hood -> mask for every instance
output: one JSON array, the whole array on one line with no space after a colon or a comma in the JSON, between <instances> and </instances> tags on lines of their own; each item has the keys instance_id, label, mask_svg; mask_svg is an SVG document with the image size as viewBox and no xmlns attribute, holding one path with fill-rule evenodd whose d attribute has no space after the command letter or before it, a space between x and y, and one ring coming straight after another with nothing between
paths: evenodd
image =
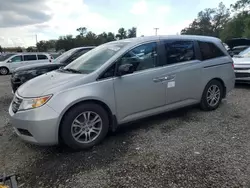
<instances>
[{"instance_id":1,"label":"hood","mask_svg":"<svg viewBox=\"0 0 250 188\"><path fill-rule=\"evenodd\" d=\"M58 66L58 67L62 66L61 64L57 63L38 63L40 64L35 64L31 65L23 66L19 68L15 69L15 71L13 72L25 71L39 69L45 67L43 68L48 67L52 66L50 67Z\"/></svg>"},{"instance_id":2,"label":"hood","mask_svg":"<svg viewBox=\"0 0 250 188\"><path fill-rule=\"evenodd\" d=\"M80 82L78 83L82 84L82 78L86 77L86 74L81 74L65 73L57 71L53 71L48 73L47 73L30 80L22 85L21 85L17 91L18 94L23 97L34 97L46 95L54 93L50 89L56 90L60 90L65 88L63 87L69 88L72 86L78 85L74 82ZM60 88L60 89L57 88L61 87Z\"/></svg>"},{"instance_id":3,"label":"hood","mask_svg":"<svg viewBox=\"0 0 250 188\"><path fill-rule=\"evenodd\" d=\"M236 39L227 40L225 43L229 46L228 47L231 49L237 46L250 46L250 39L240 38Z\"/></svg>"}]
</instances>

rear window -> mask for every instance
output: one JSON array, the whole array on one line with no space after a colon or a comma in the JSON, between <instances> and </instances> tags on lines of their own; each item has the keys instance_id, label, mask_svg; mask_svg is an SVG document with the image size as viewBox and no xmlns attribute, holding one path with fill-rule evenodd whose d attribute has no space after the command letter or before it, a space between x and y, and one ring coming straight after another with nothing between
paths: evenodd
<instances>
[{"instance_id":1,"label":"rear window","mask_svg":"<svg viewBox=\"0 0 250 188\"><path fill-rule=\"evenodd\" d=\"M24 55L24 61L28 61L37 60L37 59L36 55Z\"/></svg>"},{"instance_id":2,"label":"rear window","mask_svg":"<svg viewBox=\"0 0 250 188\"><path fill-rule=\"evenodd\" d=\"M48 59L46 55L39 54L38 56L37 54L38 60L44 60Z\"/></svg>"},{"instance_id":3,"label":"rear window","mask_svg":"<svg viewBox=\"0 0 250 188\"><path fill-rule=\"evenodd\" d=\"M198 43L199 45L202 58L202 60L206 60L215 58L225 56L225 55L215 44L208 42L204 42L198 41Z\"/></svg>"}]
</instances>

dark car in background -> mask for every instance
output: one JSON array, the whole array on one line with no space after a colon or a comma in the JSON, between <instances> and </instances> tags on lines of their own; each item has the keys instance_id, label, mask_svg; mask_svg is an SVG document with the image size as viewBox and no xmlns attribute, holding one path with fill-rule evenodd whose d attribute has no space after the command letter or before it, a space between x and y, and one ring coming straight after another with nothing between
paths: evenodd
<instances>
[{"instance_id":1,"label":"dark car in background","mask_svg":"<svg viewBox=\"0 0 250 188\"><path fill-rule=\"evenodd\" d=\"M232 58L234 55L238 55L241 52L248 48L249 46L250 48L250 39L244 38L234 38L226 41L225 42L227 45L229 49L228 48L228 52Z\"/></svg>"},{"instance_id":2,"label":"dark car in background","mask_svg":"<svg viewBox=\"0 0 250 188\"><path fill-rule=\"evenodd\" d=\"M33 65L26 66L16 69L13 73L11 77L11 84L13 92L15 92L18 88L18 87L29 80L38 76L63 67L69 64L76 59L85 53L89 51L95 47L93 46L87 46L89 47L84 47L74 48L68 51L67 51L53 61L53 63L44 63Z\"/></svg>"}]
</instances>

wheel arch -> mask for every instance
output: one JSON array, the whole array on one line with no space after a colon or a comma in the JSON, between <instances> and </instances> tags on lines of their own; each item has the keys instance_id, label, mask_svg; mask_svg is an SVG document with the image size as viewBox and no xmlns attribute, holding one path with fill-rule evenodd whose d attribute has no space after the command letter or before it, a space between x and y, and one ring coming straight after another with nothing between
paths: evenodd
<instances>
[{"instance_id":1,"label":"wheel arch","mask_svg":"<svg viewBox=\"0 0 250 188\"><path fill-rule=\"evenodd\" d=\"M91 103L99 105L104 108L105 111L107 112L109 121L109 128L111 131L115 131L117 127L117 121L116 117L112 112L110 107L104 102L100 100L96 99L85 99L87 100L76 101L78 102L74 103L67 107L67 108L62 114L59 120L58 125L58 139L60 143L62 140L60 136L61 126L61 124L67 113L68 112L73 108L78 105L83 105L87 103Z\"/></svg>"},{"instance_id":2,"label":"wheel arch","mask_svg":"<svg viewBox=\"0 0 250 188\"><path fill-rule=\"evenodd\" d=\"M223 91L222 98L225 98L226 96L226 87L224 81L220 78L217 77L210 79L204 87L202 93L203 93L206 87L210 82L214 80L218 81L222 84L223 88Z\"/></svg>"},{"instance_id":3,"label":"wheel arch","mask_svg":"<svg viewBox=\"0 0 250 188\"><path fill-rule=\"evenodd\" d=\"M2 68L6 68L8 72L7 74L10 73L10 69L6 66L0 66L0 70Z\"/></svg>"}]
</instances>

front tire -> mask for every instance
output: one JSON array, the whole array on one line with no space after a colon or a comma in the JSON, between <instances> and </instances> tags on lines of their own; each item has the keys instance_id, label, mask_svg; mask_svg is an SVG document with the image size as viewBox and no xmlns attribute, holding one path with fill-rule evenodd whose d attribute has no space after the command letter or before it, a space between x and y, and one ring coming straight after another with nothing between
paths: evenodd
<instances>
[{"instance_id":1,"label":"front tire","mask_svg":"<svg viewBox=\"0 0 250 188\"><path fill-rule=\"evenodd\" d=\"M7 75L9 72L8 68L4 67L0 67L0 75Z\"/></svg>"},{"instance_id":2,"label":"front tire","mask_svg":"<svg viewBox=\"0 0 250 188\"><path fill-rule=\"evenodd\" d=\"M205 111L210 111L214 110L218 108L221 102L223 95L223 86L220 81L216 80L211 80L206 86L203 92L202 98L200 104L201 109Z\"/></svg>"},{"instance_id":3,"label":"front tire","mask_svg":"<svg viewBox=\"0 0 250 188\"><path fill-rule=\"evenodd\" d=\"M65 115L61 123L60 135L64 143L74 150L78 150L87 149L92 147L100 143L106 136L108 132L109 128L109 120L107 112L99 105L94 103L84 103L76 106L69 110Z\"/></svg>"}]
</instances>

